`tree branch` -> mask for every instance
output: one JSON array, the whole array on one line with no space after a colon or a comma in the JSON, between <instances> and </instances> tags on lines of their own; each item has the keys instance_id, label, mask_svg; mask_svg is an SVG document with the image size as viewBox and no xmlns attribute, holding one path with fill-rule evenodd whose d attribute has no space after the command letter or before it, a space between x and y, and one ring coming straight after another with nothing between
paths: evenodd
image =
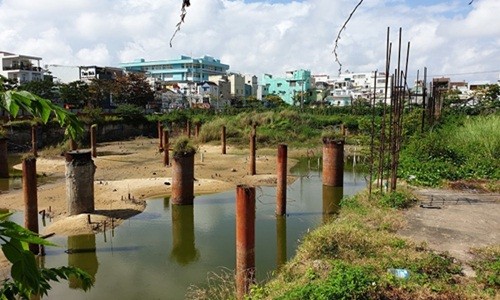
<instances>
[{"instance_id":1,"label":"tree branch","mask_svg":"<svg viewBox=\"0 0 500 300\"><path fill-rule=\"evenodd\" d=\"M345 30L348 23L358 8L363 2L365 0L360 0L359 2L352 11L347 19L339 31L335 41L335 44L333 52L335 56L335 60L339 65L339 75L341 74L342 68L342 64L339 59L338 56L337 50L338 46L338 42L339 42L342 31L344 31Z\"/></svg>"},{"instance_id":2,"label":"tree branch","mask_svg":"<svg viewBox=\"0 0 500 300\"><path fill-rule=\"evenodd\" d=\"M187 12L186 8L190 6L190 0L183 0L182 6L181 9L180 21L177 23L176 28L170 40L170 46L172 49L172 42L177 33L178 32L179 32L181 28L181 24L184 23L185 15L186 17Z\"/></svg>"}]
</instances>

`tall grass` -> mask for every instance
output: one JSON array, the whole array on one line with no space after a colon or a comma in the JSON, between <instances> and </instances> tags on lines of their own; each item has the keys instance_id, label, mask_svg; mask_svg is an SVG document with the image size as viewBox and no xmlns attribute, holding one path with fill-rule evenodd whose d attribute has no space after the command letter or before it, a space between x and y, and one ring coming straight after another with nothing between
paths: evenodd
<instances>
[{"instance_id":1,"label":"tall grass","mask_svg":"<svg viewBox=\"0 0 500 300\"><path fill-rule=\"evenodd\" d=\"M500 116L496 115L485 116L469 117L450 122L423 135L416 135L403 150L401 156L400 174L404 178L415 184L434 186L440 185L445 180L474 179L485 179L500 180Z\"/></svg>"}]
</instances>

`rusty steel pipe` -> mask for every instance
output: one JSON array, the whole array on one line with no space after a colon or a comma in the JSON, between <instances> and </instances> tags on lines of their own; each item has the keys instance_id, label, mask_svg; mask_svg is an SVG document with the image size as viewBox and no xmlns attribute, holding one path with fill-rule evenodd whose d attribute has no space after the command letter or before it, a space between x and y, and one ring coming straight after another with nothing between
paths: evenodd
<instances>
[{"instance_id":1,"label":"rusty steel pipe","mask_svg":"<svg viewBox=\"0 0 500 300\"><path fill-rule=\"evenodd\" d=\"M191 123L188 119L188 121L186 121L186 135L189 139L191 136Z\"/></svg>"},{"instance_id":2,"label":"rusty steel pipe","mask_svg":"<svg viewBox=\"0 0 500 300\"><path fill-rule=\"evenodd\" d=\"M164 148L163 133L164 125L160 122L158 122L158 131L159 145L159 149L160 153Z\"/></svg>"},{"instance_id":3,"label":"rusty steel pipe","mask_svg":"<svg viewBox=\"0 0 500 300\"><path fill-rule=\"evenodd\" d=\"M163 143L164 153L163 162L164 166L169 166L170 162L169 155L169 146L170 148L169 141L169 134L168 129L164 129L163 132Z\"/></svg>"},{"instance_id":4,"label":"rusty steel pipe","mask_svg":"<svg viewBox=\"0 0 500 300\"><path fill-rule=\"evenodd\" d=\"M338 187L343 187L344 160L344 139L325 139L323 142L323 172L322 177L323 181L323 185Z\"/></svg>"},{"instance_id":5,"label":"rusty steel pipe","mask_svg":"<svg viewBox=\"0 0 500 300\"><path fill-rule=\"evenodd\" d=\"M32 154L36 157L38 156L37 151L37 125L32 125L31 131L32 141Z\"/></svg>"},{"instance_id":6,"label":"rusty steel pipe","mask_svg":"<svg viewBox=\"0 0 500 300\"><path fill-rule=\"evenodd\" d=\"M198 138L200 133L201 127L201 123L199 122L198 121L195 125L195 137Z\"/></svg>"},{"instance_id":7,"label":"rusty steel pipe","mask_svg":"<svg viewBox=\"0 0 500 300\"><path fill-rule=\"evenodd\" d=\"M256 173L256 133L255 126L251 133L250 138L250 152L249 167L249 171L250 175L255 175Z\"/></svg>"},{"instance_id":8,"label":"rusty steel pipe","mask_svg":"<svg viewBox=\"0 0 500 300\"><path fill-rule=\"evenodd\" d=\"M238 299L243 299L244 295L248 293L250 285L254 282L255 278L255 187L244 185L238 185L236 191L236 286Z\"/></svg>"},{"instance_id":9,"label":"rusty steel pipe","mask_svg":"<svg viewBox=\"0 0 500 300\"><path fill-rule=\"evenodd\" d=\"M172 172L172 193L171 200L172 204L183 205L192 205L194 197L194 153L181 156L173 155Z\"/></svg>"},{"instance_id":10,"label":"rusty steel pipe","mask_svg":"<svg viewBox=\"0 0 500 300\"><path fill-rule=\"evenodd\" d=\"M287 144L281 144L278 146L277 167L277 186L276 190L277 194L276 198L276 215L281 216L286 215L286 199L287 195L286 191L287 185Z\"/></svg>"},{"instance_id":11,"label":"rusty steel pipe","mask_svg":"<svg viewBox=\"0 0 500 300\"><path fill-rule=\"evenodd\" d=\"M76 151L78 149L78 145L77 143L74 139L70 138L69 141L69 145L70 151Z\"/></svg>"},{"instance_id":12,"label":"rusty steel pipe","mask_svg":"<svg viewBox=\"0 0 500 300\"><path fill-rule=\"evenodd\" d=\"M96 147L97 141L97 125L95 124L93 124L90 129L90 133L91 149L92 157L97 157L97 151Z\"/></svg>"},{"instance_id":13,"label":"rusty steel pipe","mask_svg":"<svg viewBox=\"0 0 500 300\"><path fill-rule=\"evenodd\" d=\"M222 154L226 154L226 127L224 126L222 126L221 130L221 134Z\"/></svg>"},{"instance_id":14,"label":"rusty steel pipe","mask_svg":"<svg viewBox=\"0 0 500 300\"><path fill-rule=\"evenodd\" d=\"M0 138L0 178L9 178L8 155L7 144L7 138Z\"/></svg>"},{"instance_id":15,"label":"rusty steel pipe","mask_svg":"<svg viewBox=\"0 0 500 300\"><path fill-rule=\"evenodd\" d=\"M37 190L36 163L36 157L30 157L22 160L22 164L23 184L23 193L25 210L24 223L25 228L35 233L39 233L38 220ZM30 243L29 246L30 251L36 255L40 254L39 253L39 245Z\"/></svg>"}]
</instances>

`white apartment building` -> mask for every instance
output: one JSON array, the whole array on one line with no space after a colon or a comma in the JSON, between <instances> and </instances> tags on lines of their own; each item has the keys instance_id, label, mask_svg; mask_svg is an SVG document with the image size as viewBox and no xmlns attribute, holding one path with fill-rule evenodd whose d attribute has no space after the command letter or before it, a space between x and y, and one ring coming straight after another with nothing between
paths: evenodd
<instances>
[{"instance_id":1,"label":"white apartment building","mask_svg":"<svg viewBox=\"0 0 500 300\"><path fill-rule=\"evenodd\" d=\"M20 84L36 80L43 80L43 70L40 66L41 57L30 56L11 53L3 51L0 51L0 75L1 75L9 79L17 80Z\"/></svg>"}]
</instances>

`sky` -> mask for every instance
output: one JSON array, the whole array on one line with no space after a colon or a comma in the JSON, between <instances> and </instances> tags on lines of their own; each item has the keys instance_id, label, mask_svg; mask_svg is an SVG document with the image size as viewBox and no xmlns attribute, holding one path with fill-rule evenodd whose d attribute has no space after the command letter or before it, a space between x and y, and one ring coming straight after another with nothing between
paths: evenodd
<instances>
[{"instance_id":1,"label":"sky","mask_svg":"<svg viewBox=\"0 0 500 300\"><path fill-rule=\"evenodd\" d=\"M339 67L332 52L337 33L359 0L192 0L185 19L170 48L169 42L180 16L181 0L0 0L0 51L11 52L42 57L42 65L51 64L74 66L88 65L113 66L140 58L148 60L174 59L184 55L196 57L210 55L230 65L230 71L253 74L261 78L264 73L281 76L287 71L306 68L314 74L338 75ZM394 51L391 60L391 71L397 67L398 30L402 27L403 65L405 60L407 43L410 42L410 52L408 78L413 81L419 69L422 78L423 68L427 67L429 77L446 76L456 81L498 81L500 72L500 0L476 0L469 6L470 0L364 0L342 34L337 50L343 71L366 72L385 69L386 34L388 26Z\"/></svg>"}]
</instances>

